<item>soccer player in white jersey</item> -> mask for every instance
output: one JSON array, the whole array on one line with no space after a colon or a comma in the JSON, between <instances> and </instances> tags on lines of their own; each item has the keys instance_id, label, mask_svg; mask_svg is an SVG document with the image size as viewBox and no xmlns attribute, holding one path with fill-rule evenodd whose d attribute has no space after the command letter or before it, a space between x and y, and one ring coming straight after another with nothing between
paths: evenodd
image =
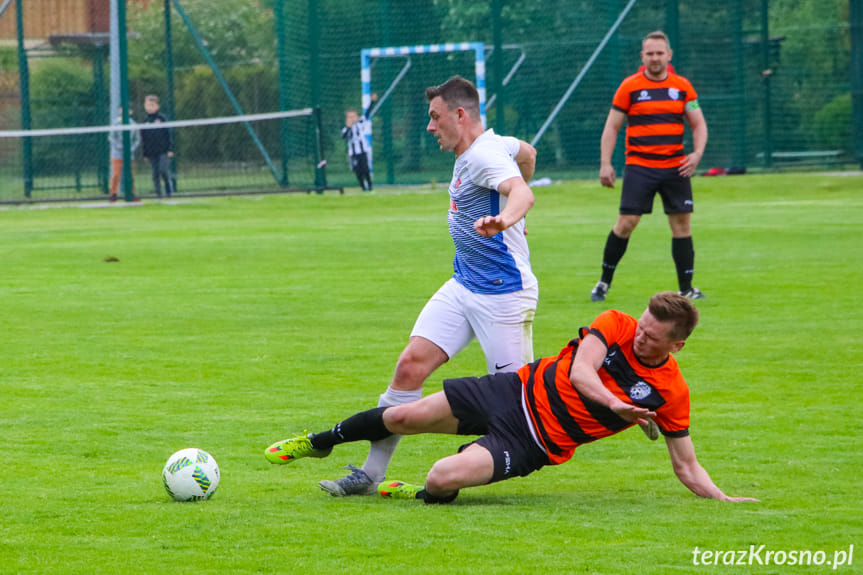
<instances>
[{"instance_id":1,"label":"soccer player in white jersey","mask_svg":"<svg viewBox=\"0 0 863 575\"><path fill-rule=\"evenodd\" d=\"M476 338L484 351L489 373L512 371L533 360L532 328L538 297L538 284L530 265L524 217L535 201L527 182L534 173L536 150L529 144L511 137L501 137L482 127L477 89L471 82L456 75L443 84L426 89L430 120L426 129L437 139L442 151L455 152L456 160L450 187L449 229L455 245L454 274L428 301L416 321L407 345L399 357L391 383L378 402L380 407L404 404L421 398L423 384L427 377ZM363 469L347 466L353 473L334 481L320 481L321 488L335 496L375 494L377 485L383 480L399 438L392 436L373 443ZM268 459L279 456L280 441L267 448Z\"/></svg>"}]
</instances>

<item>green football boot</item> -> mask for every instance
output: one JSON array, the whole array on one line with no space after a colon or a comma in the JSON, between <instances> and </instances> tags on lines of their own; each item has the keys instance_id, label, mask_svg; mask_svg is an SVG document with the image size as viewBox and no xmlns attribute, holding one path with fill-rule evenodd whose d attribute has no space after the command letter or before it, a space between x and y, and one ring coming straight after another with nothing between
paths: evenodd
<instances>
[{"instance_id":1,"label":"green football boot","mask_svg":"<svg viewBox=\"0 0 863 575\"><path fill-rule=\"evenodd\" d=\"M411 485L400 481L390 480L386 480L378 485L377 490L382 497L394 499L423 499L418 495L424 490L424 486Z\"/></svg>"},{"instance_id":2,"label":"green football boot","mask_svg":"<svg viewBox=\"0 0 863 575\"><path fill-rule=\"evenodd\" d=\"M268 447L265 452L265 457L270 463L277 464L285 464L297 459L308 457L321 458L327 457L331 453L332 449L324 450L318 450L313 447L308 436L304 435L290 438L277 442Z\"/></svg>"}]
</instances>

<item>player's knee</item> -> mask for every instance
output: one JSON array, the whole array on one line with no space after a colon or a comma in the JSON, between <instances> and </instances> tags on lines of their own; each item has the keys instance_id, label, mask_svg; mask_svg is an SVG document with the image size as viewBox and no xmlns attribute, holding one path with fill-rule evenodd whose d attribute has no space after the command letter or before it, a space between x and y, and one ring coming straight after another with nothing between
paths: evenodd
<instances>
[{"instance_id":1,"label":"player's knee","mask_svg":"<svg viewBox=\"0 0 863 575\"><path fill-rule=\"evenodd\" d=\"M616 235L621 238L628 238L638 225L640 218L637 216L620 216L613 230Z\"/></svg>"},{"instance_id":2,"label":"player's knee","mask_svg":"<svg viewBox=\"0 0 863 575\"><path fill-rule=\"evenodd\" d=\"M670 216L669 221L670 227L672 231L672 236L676 238L683 238L691 236L691 227L688 219L672 219Z\"/></svg>"},{"instance_id":3,"label":"player's knee","mask_svg":"<svg viewBox=\"0 0 863 575\"><path fill-rule=\"evenodd\" d=\"M443 494L455 491L465 486L464 478L462 475L462 470L448 458L436 462L428 473L426 479L426 489L435 494Z\"/></svg>"},{"instance_id":4,"label":"player's knee","mask_svg":"<svg viewBox=\"0 0 863 575\"><path fill-rule=\"evenodd\" d=\"M404 434L404 429L409 419L409 410L406 405L398 405L387 408L383 415L383 420L386 427L395 434Z\"/></svg>"},{"instance_id":5,"label":"player's knee","mask_svg":"<svg viewBox=\"0 0 863 575\"><path fill-rule=\"evenodd\" d=\"M417 389L422 387L424 381L428 374L425 359L409 348L403 351L398 360L395 371L393 386L402 389Z\"/></svg>"},{"instance_id":6,"label":"player's knee","mask_svg":"<svg viewBox=\"0 0 863 575\"><path fill-rule=\"evenodd\" d=\"M403 435L407 435L415 433L421 418L422 413L415 403L411 403L390 407L385 411L383 417L386 428L395 434Z\"/></svg>"}]
</instances>

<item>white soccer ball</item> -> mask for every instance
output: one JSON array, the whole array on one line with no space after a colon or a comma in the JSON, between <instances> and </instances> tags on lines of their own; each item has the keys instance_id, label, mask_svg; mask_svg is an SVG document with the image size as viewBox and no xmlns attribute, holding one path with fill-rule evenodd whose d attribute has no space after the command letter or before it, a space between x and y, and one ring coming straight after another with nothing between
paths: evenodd
<instances>
[{"instance_id":1,"label":"white soccer ball","mask_svg":"<svg viewBox=\"0 0 863 575\"><path fill-rule=\"evenodd\" d=\"M162 471L162 480L166 490L176 501L196 501L209 499L217 489L220 479L220 471L216 461L208 452L195 448L189 448L178 451L169 457Z\"/></svg>"}]
</instances>

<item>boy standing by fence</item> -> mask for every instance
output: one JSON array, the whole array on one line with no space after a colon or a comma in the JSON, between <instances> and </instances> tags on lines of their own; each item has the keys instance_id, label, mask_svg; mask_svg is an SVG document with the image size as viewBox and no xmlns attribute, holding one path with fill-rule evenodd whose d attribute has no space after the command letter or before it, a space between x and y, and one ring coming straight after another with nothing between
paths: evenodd
<instances>
[{"instance_id":1,"label":"boy standing by fence","mask_svg":"<svg viewBox=\"0 0 863 575\"><path fill-rule=\"evenodd\" d=\"M170 162L169 158L173 157L173 137L171 131L167 128L142 130L143 155L151 162L152 176L155 191L157 196L162 197L161 180L165 182L165 196L170 197L173 192L170 170ZM166 117L160 111L160 105L158 95L146 95L144 105L147 115L145 123L149 124L167 122Z\"/></svg>"}]
</instances>

